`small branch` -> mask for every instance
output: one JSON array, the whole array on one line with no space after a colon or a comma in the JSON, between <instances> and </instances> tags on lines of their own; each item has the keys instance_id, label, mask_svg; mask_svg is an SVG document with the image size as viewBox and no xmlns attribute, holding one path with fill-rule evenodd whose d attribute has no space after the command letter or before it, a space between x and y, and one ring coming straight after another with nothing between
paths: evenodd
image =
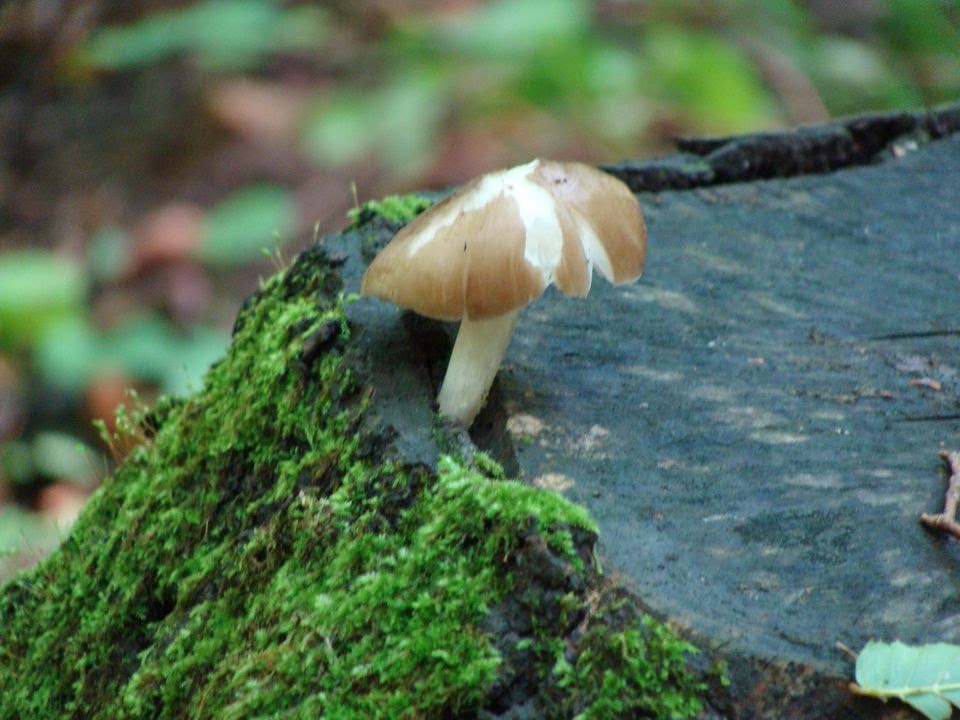
<instances>
[{"instance_id":1,"label":"small branch","mask_svg":"<svg viewBox=\"0 0 960 720\"><path fill-rule=\"evenodd\" d=\"M960 502L960 452L941 451L940 456L947 466L950 473L943 512L936 514L925 513L921 515L920 522L930 528L944 531L960 539L960 525L956 518L957 509Z\"/></svg>"},{"instance_id":2,"label":"small branch","mask_svg":"<svg viewBox=\"0 0 960 720\"><path fill-rule=\"evenodd\" d=\"M841 641L835 641L835 649L836 649L845 654L854 661L856 661L858 657L858 653Z\"/></svg>"}]
</instances>

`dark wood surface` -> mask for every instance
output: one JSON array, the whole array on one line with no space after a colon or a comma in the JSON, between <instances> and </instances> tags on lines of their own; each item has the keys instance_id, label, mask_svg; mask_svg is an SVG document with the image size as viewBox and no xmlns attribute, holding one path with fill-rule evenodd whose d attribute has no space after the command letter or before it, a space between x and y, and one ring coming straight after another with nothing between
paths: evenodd
<instances>
[{"instance_id":1,"label":"dark wood surface","mask_svg":"<svg viewBox=\"0 0 960 720\"><path fill-rule=\"evenodd\" d=\"M761 683L772 683L769 697L792 692L815 709L795 717L855 716L844 687L854 665L837 643L857 649L870 639L960 642L960 544L920 527L918 515L941 507L945 485L938 450L960 446L960 138L948 136L934 141L892 140L874 163L812 175L640 194L650 234L648 264L640 283L614 288L597 277L588 299L570 299L550 290L522 314L489 410L481 416L474 436L500 442L495 452L531 483L553 488L589 508L601 528L602 562L651 609L688 629L715 656L730 661L735 694L758 693L756 716L776 716L786 705L765 711ZM435 326L403 317L387 304L363 299L351 309L361 340L381 349L373 369L380 406L413 455L428 461L436 450L429 435L431 376L442 370L447 339ZM343 269L350 287L363 271L353 233L329 241L352 256Z\"/></svg>"}]
</instances>

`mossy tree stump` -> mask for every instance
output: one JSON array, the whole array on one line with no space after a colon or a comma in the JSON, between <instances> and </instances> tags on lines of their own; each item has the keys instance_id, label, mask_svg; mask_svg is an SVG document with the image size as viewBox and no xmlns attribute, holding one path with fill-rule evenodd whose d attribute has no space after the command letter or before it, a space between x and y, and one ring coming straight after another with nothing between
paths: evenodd
<instances>
[{"instance_id":1,"label":"mossy tree stump","mask_svg":"<svg viewBox=\"0 0 960 720\"><path fill-rule=\"evenodd\" d=\"M210 370L200 391L188 398L168 399L122 423L114 444L129 448L124 462L96 494L61 547L35 568L0 588L0 718L285 717L566 717L581 711L598 718L635 712L661 717L692 714L703 686L687 669L685 655L692 649L601 582L593 555L596 527L585 511L558 496L505 478L497 464L467 449L458 456L409 454L383 419L369 367L369 347L352 341L337 274L323 247L317 245L268 282L243 306L227 356ZM424 443L455 448L458 441L429 416L415 431Z\"/></svg>"}]
</instances>

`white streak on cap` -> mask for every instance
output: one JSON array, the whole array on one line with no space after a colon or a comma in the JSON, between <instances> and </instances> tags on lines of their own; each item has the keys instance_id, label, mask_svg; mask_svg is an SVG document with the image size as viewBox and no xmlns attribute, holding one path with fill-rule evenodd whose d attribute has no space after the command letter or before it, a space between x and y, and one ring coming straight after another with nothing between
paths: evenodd
<instances>
[{"instance_id":1,"label":"white streak on cap","mask_svg":"<svg viewBox=\"0 0 960 720\"><path fill-rule=\"evenodd\" d=\"M475 179L404 227L370 265L361 285L361 294L378 296L431 317L449 319L494 317L526 305L553 282L566 294L586 295L591 283L592 266L613 283L632 281L639 275L645 253L646 235L642 217L634 195L618 180L584 164L535 161Z\"/></svg>"}]
</instances>

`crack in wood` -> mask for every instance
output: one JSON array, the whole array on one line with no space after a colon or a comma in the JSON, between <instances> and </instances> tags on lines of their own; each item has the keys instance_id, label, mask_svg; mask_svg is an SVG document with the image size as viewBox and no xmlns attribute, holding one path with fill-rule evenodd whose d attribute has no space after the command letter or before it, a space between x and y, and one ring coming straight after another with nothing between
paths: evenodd
<instances>
[{"instance_id":1,"label":"crack in wood","mask_svg":"<svg viewBox=\"0 0 960 720\"><path fill-rule=\"evenodd\" d=\"M950 329L952 330L937 330L895 333L868 337L867 340L872 341L880 341L939 337L960 336L960 330Z\"/></svg>"}]
</instances>

